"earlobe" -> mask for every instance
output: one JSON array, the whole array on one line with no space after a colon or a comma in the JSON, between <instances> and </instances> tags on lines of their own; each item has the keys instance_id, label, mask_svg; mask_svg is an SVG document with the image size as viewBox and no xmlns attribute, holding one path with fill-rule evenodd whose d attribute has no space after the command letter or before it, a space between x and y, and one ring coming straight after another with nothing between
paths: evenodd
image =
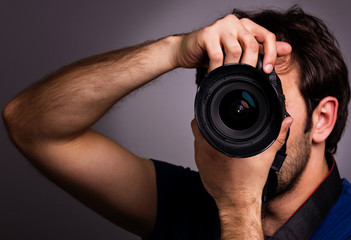
<instances>
[{"instance_id":1,"label":"earlobe","mask_svg":"<svg viewBox=\"0 0 351 240\"><path fill-rule=\"evenodd\" d=\"M338 104L338 100L334 97L328 96L321 100L317 107L315 109L312 116L313 118L313 136L312 134L313 139L312 140L316 143L320 143L324 141L325 141L332 131L334 127L337 117Z\"/></svg>"}]
</instances>

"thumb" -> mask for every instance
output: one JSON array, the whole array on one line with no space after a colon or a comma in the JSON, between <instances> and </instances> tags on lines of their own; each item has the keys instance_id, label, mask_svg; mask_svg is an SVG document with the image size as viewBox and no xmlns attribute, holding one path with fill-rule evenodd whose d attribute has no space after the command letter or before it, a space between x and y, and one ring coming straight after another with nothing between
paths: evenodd
<instances>
[{"instance_id":1,"label":"thumb","mask_svg":"<svg viewBox=\"0 0 351 240\"><path fill-rule=\"evenodd\" d=\"M284 144L285 143L287 134L289 129L293 122L293 118L291 117L286 117L283 121L281 127L280 132L277 139L276 140L272 146L272 147L275 151L276 152L281 149L281 148Z\"/></svg>"}]
</instances>

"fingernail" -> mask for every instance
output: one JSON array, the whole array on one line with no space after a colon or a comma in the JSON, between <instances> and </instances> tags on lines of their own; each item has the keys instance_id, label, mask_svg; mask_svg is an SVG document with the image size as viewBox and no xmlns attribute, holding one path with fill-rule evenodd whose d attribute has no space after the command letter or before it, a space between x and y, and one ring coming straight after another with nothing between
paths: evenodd
<instances>
[{"instance_id":1,"label":"fingernail","mask_svg":"<svg viewBox=\"0 0 351 240\"><path fill-rule=\"evenodd\" d=\"M273 65L272 64L269 64L265 65L265 72L269 73L272 72L273 68Z\"/></svg>"}]
</instances>

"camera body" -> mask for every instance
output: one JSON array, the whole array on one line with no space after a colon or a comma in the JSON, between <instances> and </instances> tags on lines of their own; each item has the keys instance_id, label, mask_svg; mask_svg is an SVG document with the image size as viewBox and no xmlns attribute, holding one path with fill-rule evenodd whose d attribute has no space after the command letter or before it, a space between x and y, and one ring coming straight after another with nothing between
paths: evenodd
<instances>
[{"instance_id":1,"label":"camera body","mask_svg":"<svg viewBox=\"0 0 351 240\"><path fill-rule=\"evenodd\" d=\"M236 157L241 158L256 155L267 149L278 137L283 119L288 115L285 106L285 99L280 80L274 70L269 74L264 73L262 69L262 55L260 57L256 68L246 64L230 64L222 66L210 72L202 82L198 88L195 100L195 116L200 131L204 137L215 149L231 157Z\"/></svg>"}]
</instances>

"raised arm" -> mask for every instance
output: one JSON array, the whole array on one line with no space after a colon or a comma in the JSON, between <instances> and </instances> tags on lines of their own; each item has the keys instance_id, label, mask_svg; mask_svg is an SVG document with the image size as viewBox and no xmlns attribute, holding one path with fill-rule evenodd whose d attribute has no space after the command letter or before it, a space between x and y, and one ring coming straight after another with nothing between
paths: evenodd
<instances>
[{"instance_id":1,"label":"raised arm","mask_svg":"<svg viewBox=\"0 0 351 240\"><path fill-rule=\"evenodd\" d=\"M47 176L74 196L107 218L126 229L143 236L149 235L152 229L156 212L156 190L154 169L151 161L136 156L104 136L89 129L91 125L107 112L118 100L137 88L175 67L172 56L179 37L169 37L158 41L124 49L110 52L84 59L62 68L26 90L8 104L3 113L9 134L22 153L39 169Z\"/></svg>"},{"instance_id":2,"label":"raised arm","mask_svg":"<svg viewBox=\"0 0 351 240\"><path fill-rule=\"evenodd\" d=\"M39 169L51 179L85 204L123 228L145 237L150 236L155 221L157 208L157 198L154 167L151 161L137 156L123 148L112 140L90 129L91 125L107 112L115 103L129 93L164 73L178 67L194 68L200 66L208 66L210 71L224 63L239 62L256 65L259 49L264 50L264 70L270 72L278 54L286 54L290 51L289 46L275 42L274 35L248 20L239 20L231 14L209 26L190 34L166 37L158 41L94 56L77 62L62 68L26 90L8 104L4 110L3 115L9 134L22 153Z\"/></svg>"}]
</instances>

